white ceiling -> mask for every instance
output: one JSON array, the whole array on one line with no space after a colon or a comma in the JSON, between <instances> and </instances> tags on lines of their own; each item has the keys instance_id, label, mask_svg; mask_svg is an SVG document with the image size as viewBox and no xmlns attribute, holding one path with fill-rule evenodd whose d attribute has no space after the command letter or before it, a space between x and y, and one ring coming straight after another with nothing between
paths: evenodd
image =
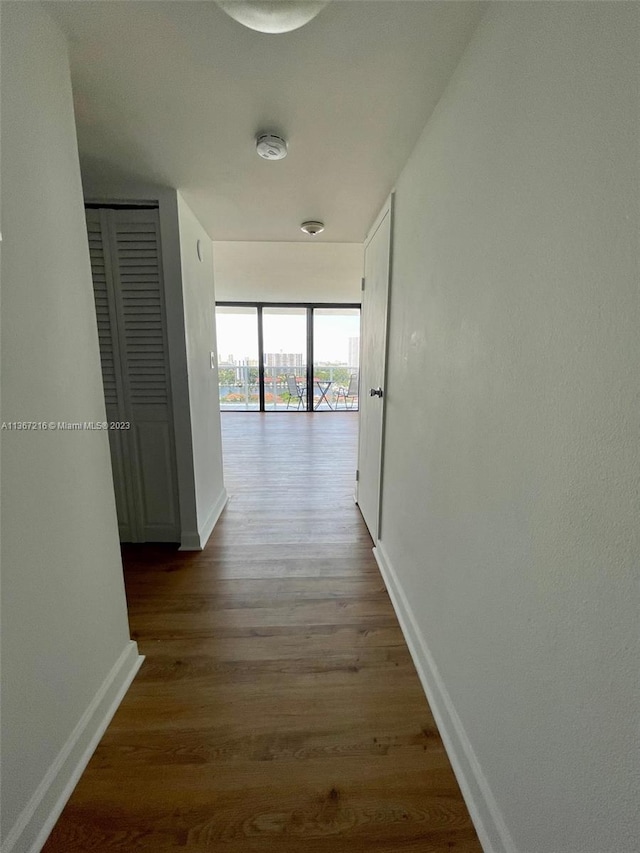
<instances>
[{"instance_id":1,"label":"white ceiling","mask_svg":"<svg viewBox=\"0 0 640 853\"><path fill-rule=\"evenodd\" d=\"M335 242L360 242L388 194L457 63L482 11L482 4L428 0L336 0L306 26L289 34L268 35L248 30L224 14L211 0L186 2L93 0L88 2L52 2L47 4L69 37L79 143L83 171L94 180L120 175L178 188L214 240L309 241L298 229L303 219L321 219L327 224L323 236L313 239ZM289 157L279 162L262 161L255 152L254 137L258 131L278 131L289 139Z\"/></svg>"}]
</instances>

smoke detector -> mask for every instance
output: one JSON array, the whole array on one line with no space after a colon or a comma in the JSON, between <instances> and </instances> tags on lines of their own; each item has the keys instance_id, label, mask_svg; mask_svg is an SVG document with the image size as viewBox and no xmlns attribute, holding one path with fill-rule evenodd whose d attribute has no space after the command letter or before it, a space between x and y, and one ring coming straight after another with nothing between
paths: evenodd
<instances>
[{"instance_id":1,"label":"smoke detector","mask_svg":"<svg viewBox=\"0 0 640 853\"><path fill-rule=\"evenodd\" d=\"M280 160L287 156L287 144L286 140L279 136L271 134L260 134L256 139L256 148L259 156L267 160Z\"/></svg>"},{"instance_id":2,"label":"smoke detector","mask_svg":"<svg viewBox=\"0 0 640 853\"><path fill-rule=\"evenodd\" d=\"M311 236L315 236L319 234L324 231L324 224L320 221L306 221L301 224L301 230L305 233Z\"/></svg>"}]
</instances>

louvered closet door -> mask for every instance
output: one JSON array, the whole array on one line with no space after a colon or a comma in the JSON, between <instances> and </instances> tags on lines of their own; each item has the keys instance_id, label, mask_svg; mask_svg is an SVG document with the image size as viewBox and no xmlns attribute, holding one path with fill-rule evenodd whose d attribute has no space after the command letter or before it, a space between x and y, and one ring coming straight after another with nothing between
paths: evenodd
<instances>
[{"instance_id":1,"label":"louvered closet door","mask_svg":"<svg viewBox=\"0 0 640 853\"><path fill-rule=\"evenodd\" d=\"M124 468L123 491L128 500L128 507L122 518L121 533L130 541L180 541L174 438L172 416L158 214L157 210L99 210L105 258L106 310L102 302L103 296L94 277L99 329L102 315L110 319L111 343L116 356L112 360L115 375L113 381L108 371L111 364L107 347L101 347L105 400L115 384L115 405L120 415L120 420L131 424L130 430L111 430L119 435L112 438L112 457L119 456L113 470Z\"/></svg>"},{"instance_id":2,"label":"louvered closet door","mask_svg":"<svg viewBox=\"0 0 640 853\"><path fill-rule=\"evenodd\" d=\"M111 422L125 422L127 418L118 341L118 334L113 275L109 245L108 210L87 209L86 216L99 340L103 385L107 420ZM132 484L130 455L128 451L128 436L121 430L109 430L112 470L120 539L124 542L140 541L140 534L136 520L135 506L136 500Z\"/></svg>"}]
</instances>

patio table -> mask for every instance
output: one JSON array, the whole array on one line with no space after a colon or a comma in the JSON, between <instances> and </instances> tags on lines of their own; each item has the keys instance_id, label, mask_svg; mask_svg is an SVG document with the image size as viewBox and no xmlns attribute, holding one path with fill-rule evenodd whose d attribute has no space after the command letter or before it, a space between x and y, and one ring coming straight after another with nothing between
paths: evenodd
<instances>
[{"instance_id":1,"label":"patio table","mask_svg":"<svg viewBox=\"0 0 640 853\"><path fill-rule=\"evenodd\" d=\"M318 410L324 399L327 404L329 408L333 410L333 407L329 401L327 397L327 393L333 384L333 380L314 380L315 384L320 392L320 397L317 404L314 406L314 410Z\"/></svg>"}]
</instances>

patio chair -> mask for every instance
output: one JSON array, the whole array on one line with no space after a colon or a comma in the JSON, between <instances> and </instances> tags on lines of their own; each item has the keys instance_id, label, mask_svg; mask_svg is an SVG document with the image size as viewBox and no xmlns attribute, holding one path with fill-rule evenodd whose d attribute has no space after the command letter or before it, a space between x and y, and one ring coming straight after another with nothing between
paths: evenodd
<instances>
[{"instance_id":1,"label":"patio chair","mask_svg":"<svg viewBox=\"0 0 640 853\"><path fill-rule=\"evenodd\" d=\"M286 374L285 377L286 380L288 393L287 408L288 409L292 401L297 400L297 410L299 410L301 405L304 404L306 409L306 386L299 384L295 375L291 374Z\"/></svg>"},{"instance_id":2,"label":"patio chair","mask_svg":"<svg viewBox=\"0 0 640 853\"><path fill-rule=\"evenodd\" d=\"M344 399L345 409L347 408L352 409L358 396L358 373L351 373L349 377L349 382L347 386L339 386L336 390L335 406L337 410L341 397ZM347 403L350 399L352 404Z\"/></svg>"}]
</instances>

